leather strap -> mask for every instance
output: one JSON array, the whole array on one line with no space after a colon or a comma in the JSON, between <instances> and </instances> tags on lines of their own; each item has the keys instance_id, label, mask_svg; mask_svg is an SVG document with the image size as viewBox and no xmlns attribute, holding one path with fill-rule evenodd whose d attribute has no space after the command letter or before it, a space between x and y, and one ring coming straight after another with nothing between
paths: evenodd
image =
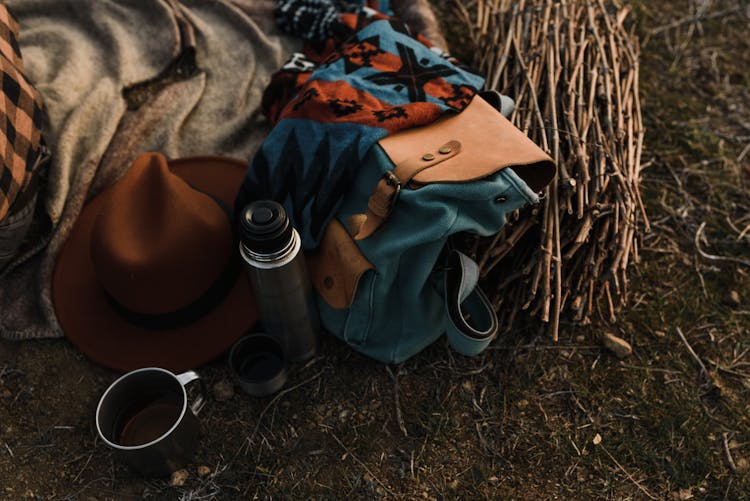
<instances>
[{"instance_id":1,"label":"leather strap","mask_svg":"<svg viewBox=\"0 0 750 501\"><path fill-rule=\"evenodd\" d=\"M535 144L521 131L511 124L495 107L480 96L475 96L469 105L459 114L446 114L428 125L407 129L381 139L377 144L390 159L395 168L386 174L378 183L369 201L366 214L357 214L350 221L350 233L358 240L368 237L378 229L392 210L401 190L406 187L423 186L430 183L459 183L479 180L510 166L535 193L543 190L555 176L556 167L552 159ZM512 109L512 103L504 103L502 97L487 94L489 99L506 112ZM452 143L459 148L450 148L450 153L444 153Z\"/></svg>"},{"instance_id":2,"label":"leather strap","mask_svg":"<svg viewBox=\"0 0 750 501\"><path fill-rule=\"evenodd\" d=\"M447 337L450 344L455 350L464 355L471 356L476 355L485 349L496 335L499 323L495 312L488 298L478 285L479 271L477 264L470 258L461 252L454 250L450 250L447 255L446 262L444 299L446 312L444 322Z\"/></svg>"},{"instance_id":3,"label":"leather strap","mask_svg":"<svg viewBox=\"0 0 750 501\"><path fill-rule=\"evenodd\" d=\"M392 211L402 188L408 185L417 174L457 155L461 152L461 143L455 140L451 140L442 145L434 151L425 151L396 165L394 169L385 173L376 186L368 201L367 212L363 215L356 215L349 219L350 230L356 241L366 238L376 231Z\"/></svg>"}]
</instances>

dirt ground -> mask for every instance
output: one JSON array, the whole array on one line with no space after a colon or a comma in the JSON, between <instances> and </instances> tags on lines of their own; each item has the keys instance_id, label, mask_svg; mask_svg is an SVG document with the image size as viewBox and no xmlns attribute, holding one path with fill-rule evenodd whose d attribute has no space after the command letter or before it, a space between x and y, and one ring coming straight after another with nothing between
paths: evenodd
<instances>
[{"instance_id":1,"label":"dirt ground","mask_svg":"<svg viewBox=\"0 0 750 501\"><path fill-rule=\"evenodd\" d=\"M324 339L319 357L293 371L285 390L270 399L254 399L239 393L224 401L212 400L200 415L204 431L197 454L182 485L171 486L168 479L143 479L115 460L112 453L96 437L92 419L98 397L117 374L91 364L64 340L11 343L0 340L0 499L167 499L340 498L363 499L750 499L750 41L750 9L746 2L676 0L668 2L632 2L634 28L641 38L643 107L647 130L643 189L653 230L643 236L642 263L631 271L633 292L630 304L614 325L602 323L584 328L565 324L557 345L543 337L512 335L498 339L486 353L473 359L457 356L441 341L401 366L389 368L362 357L331 338ZM599 346L597 336L608 330L632 343L634 354L621 361ZM210 387L230 379L223 359L199 369Z\"/></svg>"}]
</instances>

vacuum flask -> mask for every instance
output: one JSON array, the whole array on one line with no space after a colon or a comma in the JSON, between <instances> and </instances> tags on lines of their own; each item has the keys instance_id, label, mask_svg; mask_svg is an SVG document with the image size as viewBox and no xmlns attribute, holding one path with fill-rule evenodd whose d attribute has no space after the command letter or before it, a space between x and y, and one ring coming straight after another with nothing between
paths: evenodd
<instances>
[{"instance_id":1,"label":"vacuum flask","mask_svg":"<svg viewBox=\"0 0 750 501\"><path fill-rule=\"evenodd\" d=\"M279 203L269 200L258 200L247 205L240 215L240 253L255 296L261 321L267 333L278 339L291 361L301 361L311 358L316 353L320 322L298 232L294 229L284 209Z\"/></svg>"}]
</instances>

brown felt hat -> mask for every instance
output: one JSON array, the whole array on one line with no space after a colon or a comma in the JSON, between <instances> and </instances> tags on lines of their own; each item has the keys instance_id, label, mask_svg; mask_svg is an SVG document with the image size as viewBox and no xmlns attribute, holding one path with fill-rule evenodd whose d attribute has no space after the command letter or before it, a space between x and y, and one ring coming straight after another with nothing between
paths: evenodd
<instances>
[{"instance_id":1,"label":"brown felt hat","mask_svg":"<svg viewBox=\"0 0 750 501\"><path fill-rule=\"evenodd\" d=\"M67 338L92 360L108 367L124 371L156 365L176 372L196 367L217 357L256 323L257 312L248 282L242 274L231 219L233 201L245 174L246 164L238 160L219 157L192 157L169 161L161 154L147 153L139 156L121 179L87 203L60 252L53 275L52 297L57 318Z\"/></svg>"}]
</instances>

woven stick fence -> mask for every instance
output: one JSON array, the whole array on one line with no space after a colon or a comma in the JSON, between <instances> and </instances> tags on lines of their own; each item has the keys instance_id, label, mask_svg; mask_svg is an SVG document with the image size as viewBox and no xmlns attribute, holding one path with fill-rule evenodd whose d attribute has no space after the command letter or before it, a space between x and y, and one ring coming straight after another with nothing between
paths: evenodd
<instances>
[{"instance_id":1,"label":"woven stick fence","mask_svg":"<svg viewBox=\"0 0 750 501\"><path fill-rule=\"evenodd\" d=\"M628 11L603 0L482 0L456 3L456 12L465 25L475 49L474 65L486 74L488 87L515 98L516 108L510 120L556 160L559 174L546 191L544 201L536 207L516 212L497 236L486 238L475 237L466 243L480 264L482 282L499 314L503 331L531 317L540 319L556 341L561 319L586 324L597 314L611 322L628 297L628 264L638 262L639 228L650 229L639 191L639 174L644 135L638 89L638 42L622 26Z\"/></svg>"}]
</instances>

